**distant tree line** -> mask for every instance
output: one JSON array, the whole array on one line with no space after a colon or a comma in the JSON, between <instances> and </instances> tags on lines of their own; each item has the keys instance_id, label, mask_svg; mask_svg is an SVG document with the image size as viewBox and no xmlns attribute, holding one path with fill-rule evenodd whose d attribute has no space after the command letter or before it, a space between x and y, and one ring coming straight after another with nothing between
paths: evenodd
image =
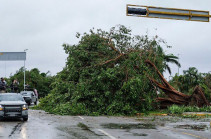
<instances>
[{"instance_id":1,"label":"distant tree line","mask_svg":"<svg viewBox=\"0 0 211 139\"><path fill-rule=\"evenodd\" d=\"M30 70L26 70L25 75L26 73L26 88L35 89L37 89L39 94L39 97L45 97L50 92L52 88L51 87L51 83L53 82L53 78L50 74L49 76L49 72L45 73L42 72L42 73L36 68L34 68ZM10 77L6 79L8 88L7 87L7 92L9 92L11 91L10 86L14 80L17 80L19 84L18 86L19 90L20 91L24 90L24 68L23 67L18 70L15 74L10 76Z\"/></svg>"}]
</instances>

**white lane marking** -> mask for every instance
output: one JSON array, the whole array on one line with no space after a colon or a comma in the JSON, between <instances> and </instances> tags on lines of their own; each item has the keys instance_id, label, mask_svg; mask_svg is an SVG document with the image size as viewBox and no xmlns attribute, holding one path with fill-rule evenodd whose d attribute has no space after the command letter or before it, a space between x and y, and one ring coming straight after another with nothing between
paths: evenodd
<instances>
[{"instance_id":1,"label":"white lane marking","mask_svg":"<svg viewBox=\"0 0 211 139\"><path fill-rule=\"evenodd\" d=\"M84 118L80 116L77 116L81 119L84 120Z\"/></svg>"},{"instance_id":2,"label":"white lane marking","mask_svg":"<svg viewBox=\"0 0 211 139\"><path fill-rule=\"evenodd\" d=\"M99 129L97 130L99 131L106 135L112 139L117 139L103 130Z\"/></svg>"}]
</instances>

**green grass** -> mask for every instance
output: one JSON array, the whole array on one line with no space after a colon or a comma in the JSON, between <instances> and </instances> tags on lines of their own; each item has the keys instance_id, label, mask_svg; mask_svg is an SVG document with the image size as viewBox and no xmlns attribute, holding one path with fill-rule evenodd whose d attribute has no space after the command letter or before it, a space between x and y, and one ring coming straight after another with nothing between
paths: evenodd
<instances>
[{"instance_id":1,"label":"green grass","mask_svg":"<svg viewBox=\"0 0 211 139\"><path fill-rule=\"evenodd\" d=\"M170 114L182 114L184 112L211 112L211 106L200 107L200 108L196 106L183 106L173 105L169 107L168 106L167 112Z\"/></svg>"}]
</instances>

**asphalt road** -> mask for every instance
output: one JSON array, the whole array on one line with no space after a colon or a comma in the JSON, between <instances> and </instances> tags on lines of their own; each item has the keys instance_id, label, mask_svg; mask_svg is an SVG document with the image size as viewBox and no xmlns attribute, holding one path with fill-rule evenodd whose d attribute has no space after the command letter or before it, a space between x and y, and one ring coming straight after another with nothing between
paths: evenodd
<instances>
[{"instance_id":1,"label":"asphalt road","mask_svg":"<svg viewBox=\"0 0 211 139\"><path fill-rule=\"evenodd\" d=\"M26 122L24 122L20 119L7 119L3 121L0 121L0 139L9 139L7 138L16 139L119 139L117 138L126 139L178 139L210 139L211 137L210 123L211 119L207 118L199 119L183 119L176 117L167 117L169 116L161 117L111 117L101 116L97 117L83 116L61 116L49 114L43 111L33 110L29 110L29 120Z\"/></svg>"}]
</instances>

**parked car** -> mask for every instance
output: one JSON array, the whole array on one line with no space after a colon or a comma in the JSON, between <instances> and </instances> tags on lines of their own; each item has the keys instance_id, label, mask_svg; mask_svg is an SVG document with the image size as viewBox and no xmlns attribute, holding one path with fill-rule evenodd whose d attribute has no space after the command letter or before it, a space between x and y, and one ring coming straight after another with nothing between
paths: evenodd
<instances>
[{"instance_id":1,"label":"parked car","mask_svg":"<svg viewBox=\"0 0 211 139\"><path fill-rule=\"evenodd\" d=\"M37 105L38 98L33 91L21 91L20 94L21 94L28 105L31 105L31 103L35 103L33 104Z\"/></svg>"},{"instance_id":2,"label":"parked car","mask_svg":"<svg viewBox=\"0 0 211 139\"><path fill-rule=\"evenodd\" d=\"M22 96L22 95L15 93L0 93L0 119L7 118L23 118L24 121L27 121L28 119L28 106L24 100Z\"/></svg>"}]
</instances>

